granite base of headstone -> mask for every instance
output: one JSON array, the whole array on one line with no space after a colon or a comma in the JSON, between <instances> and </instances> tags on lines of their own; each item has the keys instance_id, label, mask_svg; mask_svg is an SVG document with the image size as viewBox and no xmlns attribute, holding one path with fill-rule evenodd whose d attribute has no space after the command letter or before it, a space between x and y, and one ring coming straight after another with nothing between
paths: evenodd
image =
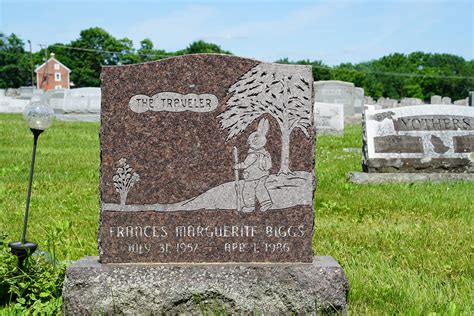
<instances>
[{"instance_id":1,"label":"granite base of headstone","mask_svg":"<svg viewBox=\"0 0 474 316\"><path fill-rule=\"evenodd\" d=\"M284 263L236 264L232 263L214 264L100 264L97 257L87 257L72 264L66 272L63 294L63 313L68 315L105 314L196 314L222 312L229 314L323 314L335 312L346 312L349 287L344 271L332 257L315 257L312 263Z\"/></svg>"},{"instance_id":2,"label":"granite base of headstone","mask_svg":"<svg viewBox=\"0 0 474 316\"><path fill-rule=\"evenodd\" d=\"M412 184L410 183L429 182L435 183L446 182L455 182L459 181L474 182L474 173L378 173L356 172L349 172L347 175L349 181L356 184L385 184L390 183L394 184L399 183Z\"/></svg>"}]
</instances>

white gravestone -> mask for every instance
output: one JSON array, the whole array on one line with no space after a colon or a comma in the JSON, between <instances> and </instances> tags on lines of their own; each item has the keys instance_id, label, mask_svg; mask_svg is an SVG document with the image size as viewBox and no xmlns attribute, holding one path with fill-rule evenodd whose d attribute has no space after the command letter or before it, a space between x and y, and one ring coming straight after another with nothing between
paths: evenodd
<instances>
[{"instance_id":1,"label":"white gravestone","mask_svg":"<svg viewBox=\"0 0 474 316\"><path fill-rule=\"evenodd\" d=\"M442 104L442 97L438 95L433 95L430 100L430 103L433 104Z\"/></svg>"},{"instance_id":2,"label":"white gravestone","mask_svg":"<svg viewBox=\"0 0 474 316\"><path fill-rule=\"evenodd\" d=\"M364 97L365 101L365 104L367 104L371 105L376 104L375 100L370 96L366 96Z\"/></svg>"},{"instance_id":3,"label":"white gravestone","mask_svg":"<svg viewBox=\"0 0 474 316\"><path fill-rule=\"evenodd\" d=\"M447 97L443 97L441 103L444 104L452 104L452 102L451 98Z\"/></svg>"},{"instance_id":4,"label":"white gravestone","mask_svg":"<svg viewBox=\"0 0 474 316\"><path fill-rule=\"evenodd\" d=\"M344 104L344 116L353 116L355 112L354 111L354 103L355 89L354 84L349 82L337 81L332 80L330 81L319 81L314 83L315 102L319 102L337 104Z\"/></svg>"},{"instance_id":5,"label":"white gravestone","mask_svg":"<svg viewBox=\"0 0 474 316\"><path fill-rule=\"evenodd\" d=\"M454 101L453 104L456 105L463 106L467 106L468 104L468 98L464 99L462 99Z\"/></svg>"},{"instance_id":6,"label":"white gravestone","mask_svg":"<svg viewBox=\"0 0 474 316\"><path fill-rule=\"evenodd\" d=\"M356 87L355 90L354 105L354 109L355 113L363 113L364 109L364 100L365 102L364 95L364 89L359 87Z\"/></svg>"},{"instance_id":7,"label":"white gravestone","mask_svg":"<svg viewBox=\"0 0 474 316\"><path fill-rule=\"evenodd\" d=\"M317 135L320 134L337 134L335 135L343 134L344 130L344 105L340 104L333 104L329 103L315 102L314 106L315 120L316 131Z\"/></svg>"},{"instance_id":8,"label":"white gravestone","mask_svg":"<svg viewBox=\"0 0 474 316\"><path fill-rule=\"evenodd\" d=\"M100 113L101 97L101 92L100 88L80 88L76 89L66 90L64 94L64 105L63 109L64 113Z\"/></svg>"},{"instance_id":9,"label":"white gravestone","mask_svg":"<svg viewBox=\"0 0 474 316\"><path fill-rule=\"evenodd\" d=\"M364 131L364 160L363 165L364 171L375 172L474 172L474 108L464 107L453 107L449 105L432 105L417 107L411 106L365 112Z\"/></svg>"}]
</instances>

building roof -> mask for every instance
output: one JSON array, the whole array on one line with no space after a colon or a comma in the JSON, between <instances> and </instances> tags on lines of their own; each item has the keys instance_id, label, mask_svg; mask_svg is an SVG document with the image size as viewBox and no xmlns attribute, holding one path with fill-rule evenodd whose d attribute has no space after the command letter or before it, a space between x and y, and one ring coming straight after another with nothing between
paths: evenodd
<instances>
[{"instance_id":1,"label":"building roof","mask_svg":"<svg viewBox=\"0 0 474 316\"><path fill-rule=\"evenodd\" d=\"M41 65L37 67L34 71L37 73L39 69L43 68L46 64L48 62L53 61L59 64L63 67L69 72L71 72L71 70L63 64L57 60L54 56L54 53L51 53L51 57L49 58L47 62L45 62Z\"/></svg>"}]
</instances>

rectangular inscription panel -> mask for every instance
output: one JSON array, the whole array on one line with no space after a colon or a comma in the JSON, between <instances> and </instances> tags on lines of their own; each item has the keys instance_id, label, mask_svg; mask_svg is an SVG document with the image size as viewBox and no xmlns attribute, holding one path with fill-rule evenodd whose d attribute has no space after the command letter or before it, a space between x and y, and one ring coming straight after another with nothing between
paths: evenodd
<instances>
[{"instance_id":1,"label":"rectangular inscription panel","mask_svg":"<svg viewBox=\"0 0 474 316\"><path fill-rule=\"evenodd\" d=\"M406 136L397 136L395 135L393 136L375 137L374 140L375 152L378 153L423 153L423 146L422 141L420 137Z\"/></svg>"},{"instance_id":2,"label":"rectangular inscription panel","mask_svg":"<svg viewBox=\"0 0 474 316\"><path fill-rule=\"evenodd\" d=\"M112 258L105 260L109 262L134 261L153 261L196 262L220 261L224 258L229 262L278 261L294 261L296 257L304 259L311 250L311 246L307 241L312 235L312 225L308 224L312 217L306 208L301 207L294 210L293 217L288 218L284 211L245 214L232 211L221 211L218 217L214 211L200 211L199 218L188 212L178 212L164 216L156 212L145 212L139 217L129 212L115 213L107 212L103 217L107 224L102 226L101 236L108 236L101 246L121 254L120 261Z\"/></svg>"},{"instance_id":3,"label":"rectangular inscription panel","mask_svg":"<svg viewBox=\"0 0 474 316\"><path fill-rule=\"evenodd\" d=\"M453 137L454 147L454 151L457 153L470 153L474 152L474 135L468 135L466 136L455 136Z\"/></svg>"},{"instance_id":4,"label":"rectangular inscription panel","mask_svg":"<svg viewBox=\"0 0 474 316\"><path fill-rule=\"evenodd\" d=\"M102 70L101 153L101 175L100 179L101 217L99 232L99 252L101 263L150 262L312 262L312 250L314 175L314 139L312 87L313 83L311 67L266 63L232 56L204 54L172 58L138 65L107 67ZM298 102L298 107L292 106L291 102Z\"/></svg>"}]
</instances>

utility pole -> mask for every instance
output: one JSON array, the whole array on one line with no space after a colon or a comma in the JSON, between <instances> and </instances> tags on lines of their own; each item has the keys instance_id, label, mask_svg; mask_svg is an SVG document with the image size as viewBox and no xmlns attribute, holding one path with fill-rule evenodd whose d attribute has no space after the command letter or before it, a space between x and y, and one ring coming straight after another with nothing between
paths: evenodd
<instances>
[{"instance_id":1,"label":"utility pole","mask_svg":"<svg viewBox=\"0 0 474 316\"><path fill-rule=\"evenodd\" d=\"M33 67L32 50L32 45L30 40L28 40L30 53L30 62L31 74L31 78L32 82L31 83L32 88L34 88L34 71Z\"/></svg>"},{"instance_id":2,"label":"utility pole","mask_svg":"<svg viewBox=\"0 0 474 316\"><path fill-rule=\"evenodd\" d=\"M46 64L45 67L46 69L42 80L42 84L41 86L49 79L48 74L49 76L48 61L47 52L47 48L46 44L39 44L42 50L44 46L44 52L45 56L44 59Z\"/></svg>"}]
</instances>

